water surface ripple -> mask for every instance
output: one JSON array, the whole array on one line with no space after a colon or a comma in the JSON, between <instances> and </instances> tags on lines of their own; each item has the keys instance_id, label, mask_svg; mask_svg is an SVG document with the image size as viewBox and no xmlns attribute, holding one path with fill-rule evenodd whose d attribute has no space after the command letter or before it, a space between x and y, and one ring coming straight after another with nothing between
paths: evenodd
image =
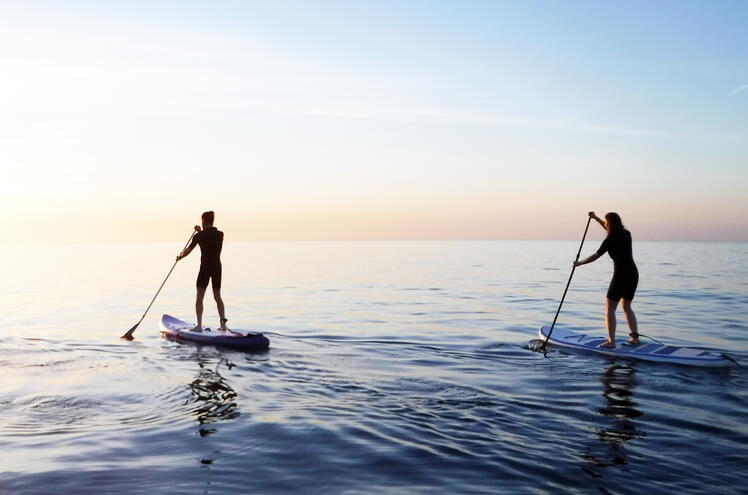
<instances>
[{"instance_id":1,"label":"water surface ripple","mask_svg":"<svg viewBox=\"0 0 748 495\"><path fill-rule=\"evenodd\" d=\"M3 297L0 361L4 371L0 396L0 493L479 493L743 493L748 479L748 374L745 368L710 370L618 360L554 350L547 357L527 349L539 326L551 321L577 245L563 242L366 242L358 243L226 243L224 290L231 324L266 332L272 341L270 351L254 354L160 340L156 322L161 312L190 318L195 263L181 265L131 343L116 338L136 321L164 267L153 259L168 259L172 245L62 246L63 266L41 261L33 274L12 272ZM637 245L643 287L635 303L643 332L671 342L725 350L745 365L748 361L745 317L748 312L747 244L641 243ZM601 263L579 271L558 324L602 334L602 303L611 266ZM93 273L79 270L92 260L115 260ZM212 302L206 303L210 324L216 324ZM725 271L719 260L731 259L735 269ZM59 292L62 282L80 291Z\"/></svg>"}]
</instances>

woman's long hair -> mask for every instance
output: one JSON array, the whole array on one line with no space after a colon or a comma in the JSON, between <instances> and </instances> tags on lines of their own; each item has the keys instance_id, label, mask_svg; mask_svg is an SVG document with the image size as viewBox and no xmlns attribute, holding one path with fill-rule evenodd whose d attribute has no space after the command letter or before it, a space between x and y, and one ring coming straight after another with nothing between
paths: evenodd
<instances>
[{"instance_id":1,"label":"woman's long hair","mask_svg":"<svg viewBox=\"0 0 748 495\"><path fill-rule=\"evenodd\" d=\"M607 222L608 232L609 235L621 232L626 229L625 228L620 217L617 213L613 212L609 212L604 216Z\"/></svg>"}]
</instances>

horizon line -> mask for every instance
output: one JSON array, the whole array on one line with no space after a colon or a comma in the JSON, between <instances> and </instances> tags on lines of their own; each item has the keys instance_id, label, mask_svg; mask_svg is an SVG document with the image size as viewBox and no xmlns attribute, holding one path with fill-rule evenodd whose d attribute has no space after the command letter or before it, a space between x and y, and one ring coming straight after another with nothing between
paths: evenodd
<instances>
[{"instance_id":1,"label":"horizon line","mask_svg":"<svg viewBox=\"0 0 748 495\"><path fill-rule=\"evenodd\" d=\"M331 238L329 239L254 239L232 240L225 241L225 243L276 242L286 242L290 243L305 242L323 243L328 242L573 242L580 242L579 238L530 239L524 238L496 238L492 239L470 238L459 239L449 238L424 238L420 239L400 238L370 239ZM122 245L126 244L135 245L176 243L184 241L176 238L162 240L140 241L131 241L127 240L119 241L95 240L79 241L75 240L35 241L13 241L5 242L1 245L8 247L15 246L44 245L93 245L98 244L107 245L118 244ZM747 244L748 240L690 239L638 239L634 243L664 242L683 243L718 243ZM598 241L600 238L587 238L586 241Z\"/></svg>"}]
</instances>

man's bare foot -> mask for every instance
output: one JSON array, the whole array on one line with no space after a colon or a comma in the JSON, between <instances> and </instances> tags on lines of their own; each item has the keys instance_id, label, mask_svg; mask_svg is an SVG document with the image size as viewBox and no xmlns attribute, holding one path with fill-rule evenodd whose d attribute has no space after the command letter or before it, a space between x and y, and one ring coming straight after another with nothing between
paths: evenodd
<instances>
[{"instance_id":1,"label":"man's bare foot","mask_svg":"<svg viewBox=\"0 0 748 495\"><path fill-rule=\"evenodd\" d=\"M600 348L615 349L615 344L614 342L606 341L606 342L599 344L598 347Z\"/></svg>"}]
</instances>

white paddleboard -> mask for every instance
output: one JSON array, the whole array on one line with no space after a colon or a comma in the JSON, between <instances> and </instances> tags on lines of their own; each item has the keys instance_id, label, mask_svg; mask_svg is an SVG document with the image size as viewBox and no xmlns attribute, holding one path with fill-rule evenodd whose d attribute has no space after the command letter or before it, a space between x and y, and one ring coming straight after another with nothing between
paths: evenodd
<instances>
[{"instance_id":1,"label":"white paddleboard","mask_svg":"<svg viewBox=\"0 0 748 495\"><path fill-rule=\"evenodd\" d=\"M162 336L173 339L183 341L189 341L201 344L206 344L224 346L253 351L259 351L266 350L269 346L269 339L260 333L250 333L246 334L233 331L225 331L205 329L201 332L196 332L192 331L194 324L179 319L166 314L162 316L160 324L160 332Z\"/></svg>"},{"instance_id":2,"label":"white paddleboard","mask_svg":"<svg viewBox=\"0 0 748 495\"><path fill-rule=\"evenodd\" d=\"M643 341L637 345L626 344L626 339L616 339L616 349L611 349L598 347L601 343L606 342L607 338L601 336L576 333L563 328L555 327L547 343L562 347L593 352L613 357L621 357L649 361L671 363L684 365L708 367L721 367L730 366L731 362L718 352L689 347L683 347ZM544 326L539 331L539 338L545 341L550 330L550 326Z\"/></svg>"}]
</instances>

